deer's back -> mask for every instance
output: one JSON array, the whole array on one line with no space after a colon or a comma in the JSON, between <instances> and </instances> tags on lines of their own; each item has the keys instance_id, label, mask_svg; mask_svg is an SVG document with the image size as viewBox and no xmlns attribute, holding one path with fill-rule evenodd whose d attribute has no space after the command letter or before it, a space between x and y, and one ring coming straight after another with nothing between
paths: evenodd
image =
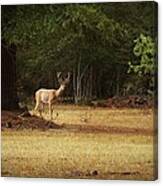
<instances>
[{"instance_id":1,"label":"deer's back","mask_svg":"<svg viewBox=\"0 0 163 186\"><path fill-rule=\"evenodd\" d=\"M48 102L53 100L56 99L55 92L57 91L54 89L39 89L36 93L36 97L39 97L40 101L44 103L48 103Z\"/></svg>"}]
</instances>

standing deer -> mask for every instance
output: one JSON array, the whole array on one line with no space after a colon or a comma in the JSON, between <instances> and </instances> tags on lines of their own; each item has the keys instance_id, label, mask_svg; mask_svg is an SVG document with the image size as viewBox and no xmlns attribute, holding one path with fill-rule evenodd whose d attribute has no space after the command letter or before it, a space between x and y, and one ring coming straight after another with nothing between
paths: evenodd
<instances>
[{"instance_id":1,"label":"standing deer","mask_svg":"<svg viewBox=\"0 0 163 186\"><path fill-rule=\"evenodd\" d=\"M68 84L70 80L70 77L71 75L69 71L67 75L64 79L61 75L61 72L58 72L57 75L58 81L60 85L61 86L57 89L48 89L42 88L36 91L35 96L36 104L34 109L35 111L39 109L40 114L42 117L42 111L40 110L44 110L44 104L48 104L49 110L49 115L51 120L52 118L52 107L54 103L57 99L63 92ZM42 106L42 109L38 108L41 106Z\"/></svg>"}]
</instances>

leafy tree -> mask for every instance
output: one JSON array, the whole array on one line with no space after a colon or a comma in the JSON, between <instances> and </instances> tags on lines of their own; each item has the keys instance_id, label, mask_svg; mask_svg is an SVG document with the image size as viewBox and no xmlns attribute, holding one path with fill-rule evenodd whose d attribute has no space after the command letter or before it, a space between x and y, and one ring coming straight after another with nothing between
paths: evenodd
<instances>
[{"instance_id":1,"label":"leafy tree","mask_svg":"<svg viewBox=\"0 0 163 186\"><path fill-rule=\"evenodd\" d=\"M148 82L148 93L152 93L151 91L153 90L154 86L154 81L157 64L156 66L156 47L154 42L150 36L146 36L142 34L140 34L140 37L135 40L134 41L135 45L133 51L134 55L136 56L136 60L132 62L129 62L129 72L133 72L132 71L142 78L147 78Z\"/></svg>"},{"instance_id":2,"label":"leafy tree","mask_svg":"<svg viewBox=\"0 0 163 186\"><path fill-rule=\"evenodd\" d=\"M155 14L149 13L154 11L154 2L140 3L124 3L80 4L50 5L30 5L2 6L2 37L8 44L13 43L17 46L16 60L17 64L17 76L19 80L19 86L28 96L33 94L35 90L43 86L49 88L57 86L57 83L55 75L57 71L72 71L73 75L72 82L68 95L74 95L76 100L85 100L92 99L94 96L101 99L116 95L124 95L123 89L125 84L135 84L135 73L127 74L128 64L128 60L137 61L130 64L139 65L142 54L136 57L132 50L134 46L133 40L138 37L141 33L150 37L155 44L153 19ZM144 82L141 76L137 76L137 82ZM150 79L150 73L146 73L146 79ZM143 85L145 89L152 89ZM136 94L133 90L130 94ZM134 71L130 65L130 70Z\"/></svg>"}]
</instances>

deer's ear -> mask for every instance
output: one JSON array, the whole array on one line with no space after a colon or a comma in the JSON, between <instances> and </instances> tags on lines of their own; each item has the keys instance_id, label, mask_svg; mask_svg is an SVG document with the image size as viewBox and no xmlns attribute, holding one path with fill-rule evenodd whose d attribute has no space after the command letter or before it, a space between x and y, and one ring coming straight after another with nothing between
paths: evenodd
<instances>
[{"instance_id":1,"label":"deer's ear","mask_svg":"<svg viewBox=\"0 0 163 186\"><path fill-rule=\"evenodd\" d=\"M71 75L71 73L69 71L66 76L65 82L68 83L69 83Z\"/></svg>"},{"instance_id":2,"label":"deer's ear","mask_svg":"<svg viewBox=\"0 0 163 186\"><path fill-rule=\"evenodd\" d=\"M66 79L70 79L71 76L71 72L68 72L66 75Z\"/></svg>"},{"instance_id":3,"label":"deer's ear","mask_svg":"<svg viewBox=\"0 0 163 186\"><path fill-rule=\"evenodd\" d=\"M62 73L63 72L57 72L57 78L60 78Z\"/></svg>"},{"instance_id":4,"label":"deer's ear","mask_svg":"<svg viewBox=\"0 0 163 186\"><path fill-rule=\"evenodd\" d=\"M57 72L57 77L59 84L62 84L63 81L62 72Z\"/></svg>"}]
</instances>

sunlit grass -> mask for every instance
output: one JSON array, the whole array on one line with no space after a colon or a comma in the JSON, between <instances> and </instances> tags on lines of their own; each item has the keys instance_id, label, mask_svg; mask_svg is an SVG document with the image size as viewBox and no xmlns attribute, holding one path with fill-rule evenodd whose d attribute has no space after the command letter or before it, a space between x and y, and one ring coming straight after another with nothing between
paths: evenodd
<instances>
[{"instance_id":1,"label":"sunlit grass","mask_svg":"<svg viewBox=\"0 0 163 186\"><path fill-rule=\"evenodd\" d=\"M62 129L51 129L44 131L26 129L18 131L12 131L6 130L2 132L2 176L16 176L39 177L73 178L121 179L141 179L150 180L154 179L154 168L153 135L146 135L134 133L132 135L128 133L119 133L95 132L76 131L60 128ZM57 111L59 115L54 122L61 124L65 123L69 125L75 124L76 126L81 125L88 125L92 127L99 125L102 127L111 126L115 126L118 128L128 127L133 128L142 128L146 130L153 130L153 116L151 110L125 109L121 110L95 109L91 109L88 107L63 107L59 106L55 108L54 115ZM81 120L84 114L91 115L87 120ZM44 118L48 118L48 114L44 114Z\"/></svg>"},{"instance_id":2,"label":"sunlit grass","mask_svg":"<svg viewBox=\"0 0 163 186\"><path fill-rule=\"evenodd\" d=\"M56 123L63 124L63 123L70 124L84 124L96 126L97 125L119 127L140 128L149 129L153 128L153 113L152 109L108 109L98 108L94 109L90 107L70 106L64 106L56 105L53 111L53 119ZM49 119L48 109L47 111L46 109L44 113L43 111L43 116L45 119ZM38 112L37 115L39 116Z\"/></svg>"}]
</instances>

